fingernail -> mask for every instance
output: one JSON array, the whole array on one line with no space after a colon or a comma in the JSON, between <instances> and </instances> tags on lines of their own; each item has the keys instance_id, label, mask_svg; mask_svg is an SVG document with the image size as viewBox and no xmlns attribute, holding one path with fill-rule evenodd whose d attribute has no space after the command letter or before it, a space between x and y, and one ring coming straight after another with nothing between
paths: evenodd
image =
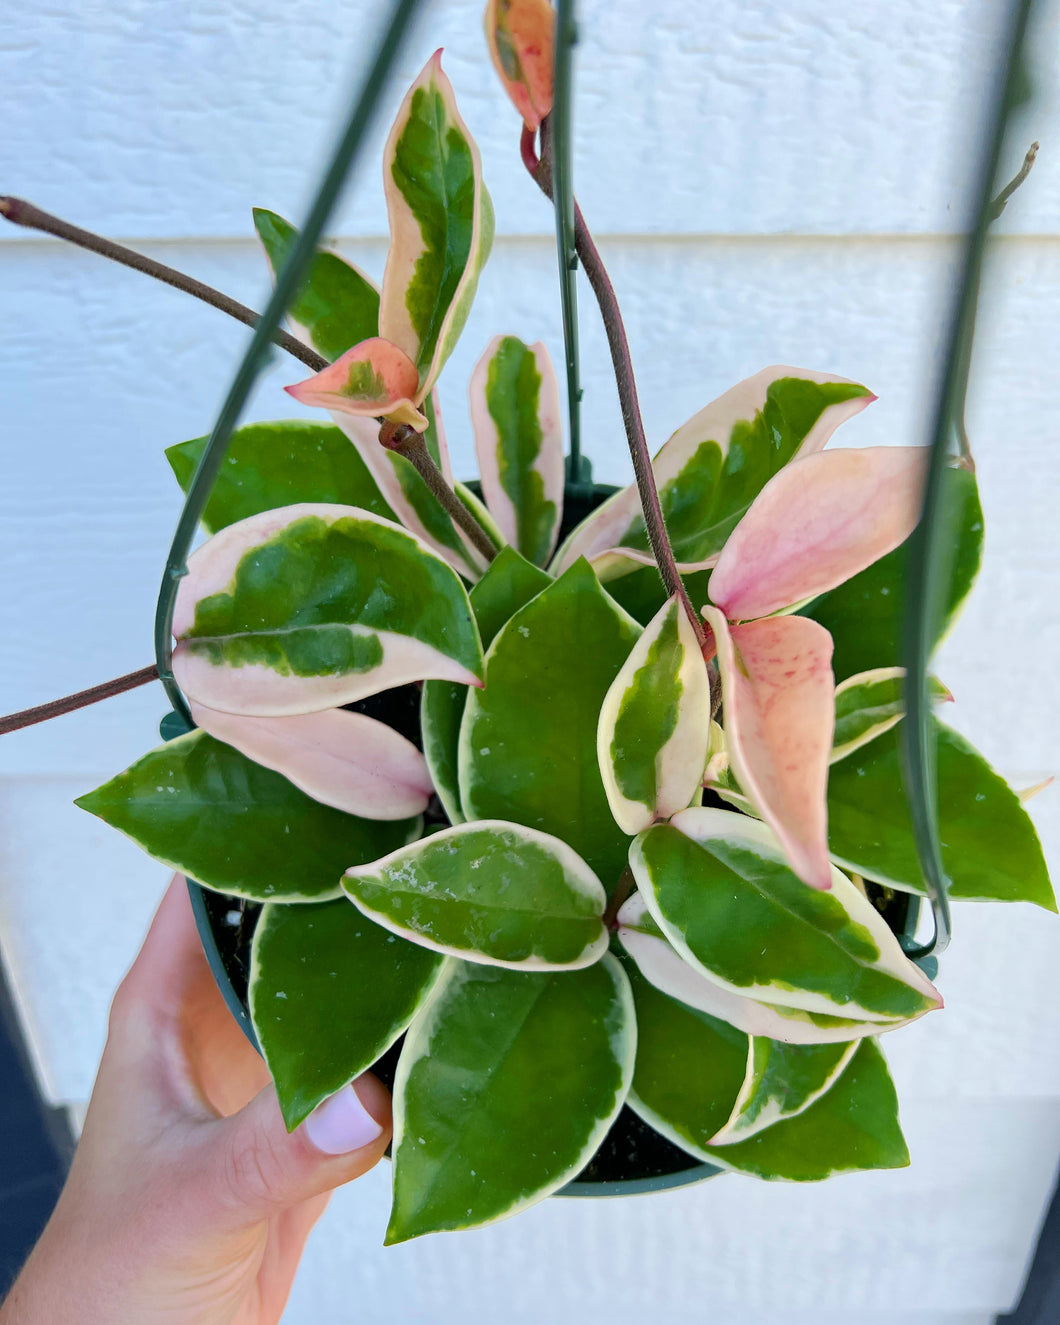
<instances>
[{"instance_id":1,"label":"fingernail","mask_svg":"<svg viewBox=\"0 0 1060 1325\"><path fill-rule=\"evenodd\" d=\"M311 1143L324 1154L339 1155L360 1149L379 1137L384 1128L368 1113L351 1084L320 1104L304 1123L304 1130Z\"/></svg>"}]
</instances>

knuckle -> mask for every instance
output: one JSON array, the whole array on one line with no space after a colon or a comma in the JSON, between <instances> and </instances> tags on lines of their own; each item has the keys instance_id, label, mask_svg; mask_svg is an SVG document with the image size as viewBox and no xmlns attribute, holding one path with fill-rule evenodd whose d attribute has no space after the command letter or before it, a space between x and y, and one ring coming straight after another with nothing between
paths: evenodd
<instances>
[{"instance_id":1,"label":"knuckle","mask_svg":"<svg viewBox=\"0 0 1060 1325\"><path fill-rule=\"evenodd\" d=\"M259 1131L240 1131L227 1147L224 1166L224 1185L230 1204L237 1208L273 1208L283 1206L286 1191L286 1161L274 1138Z\"/></svg>"}]
</instances>

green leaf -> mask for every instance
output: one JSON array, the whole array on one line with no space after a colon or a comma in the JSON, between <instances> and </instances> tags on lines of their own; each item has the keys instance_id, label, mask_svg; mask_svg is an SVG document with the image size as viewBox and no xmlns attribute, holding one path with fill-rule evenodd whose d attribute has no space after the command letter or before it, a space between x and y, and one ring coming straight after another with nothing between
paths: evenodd
<instances>
[{"instance_id":1,"label":"green leaf","mask_svg":"<svg viewBox=\"0 0 1060 1325\"><path fill-rule=\"evenodd\" d=\"M425 394L433 385L466 322L482 268L489 255L494 233L493 208L483 184L479 151L458 112L451 84L441 68L439 51L429 61L403 101L384 152L384 180L391 234L379 315L380 334L404 350L420 370L420 391Z\"/></svg>"},{"instance_id":2,"label":"green leaf","mask_svg":"<svg viewBox=\"0 0 1060 1325\"><path fill-rule=\"evenodd\" d=\"M590 567L582 560L510 618L491 645L486 662L486 687L469 697L461 729L459 757L460 800L467 818L499 818L551 833L571 845L610 890L624 868L627 840L611 817L597 759L597 720L605 695L641 631L604 593Z\"/></svg>"},{"instance_id":3,"label":"green leaf","mask_svg":"<svg viewBox=\"0 0 1060 1325\"><path fill-rule=\"evenodd\" d=\"M906 672L902 667L877 669L853 675L838 685L835 690L835 721L832 752L829 759L833 763L848 756L895 726L905 714L904 690ZM952 700L952 696L937 678L931 677L928 681L932 696L938 702Z\"/></svg>"},{"instance_id":4,"label":"green leaf","mask_svg":"<svg viewBox=\"0 0 1060 1325\"><path fill-rule=\"evenodd\" d=\"M711 701L707 670L692 626L677 600L672 597L641 635L604 699L598 725L598 754L601 774L612 813L623 832L633 836L657 819L666 819L699 798L707 758Z\"/></svg>"},{"instance_id":5,"label":"green leaf","mask_svg":"<svg viewBox=\"0 0 1060 1325\"><path fill-rule=\"evenodd\" d=\"M556 838L518 825L496 821L477 822L446 829L398 850L372 864L348 871L343 886L361 912L387 929L435 951L474 961L526 970L582 967L596 962L608 946L608 935L602 921L607 899L600 881L570 847Z\"/></svg>"},{"instance_id":6,"label":"green leaf","mask_svg":"<svg viewBox=\"0 0 1060 1325\"><path fill-rule=\"evenodd\" d=\"M421 727L424 751L433 782L451 823L464 822L464 817L459 798L458 761L459 734L467 697L467 686L448 682L428 680L424 683L421 710ZM498 632L511 616L551 583L551 577L532 565L513 548L508 546L502 548L469 595L484 649L488 648Z\"/></svg>"},{"instance_id":7,"label":"green leaf","mask_svg":"<svg viewBox=\"0 0 1060 1325\"><path fill-rule=\"evenodd\" d=\"M900 666L900 643L909 567L909 540L840 586L818 598L802 612L826 627L834 638L833 669L838 682L860 672ZM980 566L983 531L983 518L975 477L962 469L947 470L947 519L954 521L955 541L947 610L939 634L944 637L971 588Z\"/></svg>"},{"instance_id":8,"label":"green leaf","mask_svg":"<svg viewBox=\"0 0 1060 1325\"><path fill-rule=\"evenodd\" d=\"M819 451L840 423L865 407L874 397L862 386L834 376L779 366L768 368L734 387L698 413L668 440L653 461L663 512L678 561L698 562L717 553L765 483L796 455ZM566 569L579 554L593 560L614 547L651 551L635 484L605 502L576 530L557 553L556 570ZM661 588L650 615L660 608L665 596Z\"/></svg>"},{"instance_id":9,"label":"green leaf","mask_svg":"<svg viewBox=\"0 0 1060 1325\"><path fill-rule=\"evenodd\" d=\"M359 454L339 428L306 420L290 420L248 425L234 432L202 518L203 528L210 534L262 511L304 502L339 504L358 507L386 519L397 520ZM168 448L165 454L183 491L187 493L208 438L200 437Z\"/></svg>"},{"instance_id":10,"label":"green leaf","mask_svg":"<svg viewBox=\"0 0 1060 1325\"><path fill-rule=\"evenodd\" d=\"M872 1039L862 1040L838 1081L806 1110L734 1145L711 1146L710 1141L729 1115L744 1081L747 1037L703 1013L696 1012L663 995L634 973L632 979L638 1024L636 1069L628 1103L642 1118L668 1139L704 1162L766 1178L813 1182L844 1171L905 1167L910 1160L898 1122L896 1094L880 1050Z\"/></svg>"},{"instance_id":11,"label":"green leaf","mask_svg":"<svg viewBox=\"0 0 1060 1325\"><path fill-rule=\"evenodd\" d=\"M355 266L333 252L320 249L311 262L305 282L289 309L289 317L296 329L323 357L333 361L354 345L378 335L380 297L376 285ZM274 277L286 262L298 236L296 228L274 212L256 207L253 212L254 223Z\"/></svg>"},{"instance_id":12,"label":"green leaf","mask_svg":"<svg viewBox=\"0 0 1060 1325\"><path fill-rule=\"evenodd\" d=\"M579 971L526 973L455 962L405 1039L394 1089L394 1203L385 1242L392 1244L433 1231L477 1227L519 1212L557 1190L585 1167L624 1103L632 1073L636 1032L628 980L612 956Z\"/></svg>"},{"instance_id":13,"label":"green leaf","mask_svg":"<svg viewBox=\"0 0 1060 1325\"><path fill-rule=\"evenodd\" d=\"M841 1017L881 1021L911 1016L939 1005L941 1000L923 973L906 958L879 913L849 879L833 868L831 890L807 888L792 872L773 833L763 824L727 810L691 809L678 814L669 825L654 825L634 840L629 861L653 918L679 953L711 979L737 993L765 1002Z\"/></svg>"},{"instance_id":14,"label":"green leaf","mask_svg":"<svg viewBox=\"0 0 1060 1325\"><path fill-rule=\"evenodd\" d=\"M306 504L256 516L225 529L189 558L189 573L180 586L174 620L174 668L184 692L201 704L228 712L272 716L329 709L410 681L433 677L475 684L481 674L481 648L465 590L453 570L416 539L397 526L351 507Z\"/></svg>"},{"instance_id":15,"label":"green leaf","mask_svg":"<svg viewBox=\"0 0 1060 1325\"><path fill-rule=\"evenodd\" d=\"M271 903L264 908L254 931L248 998L255 1032L276 1087L287 1130L292 1131L324 1100L369 1068L402 1034L433 987L444 966L444 959L420 946L406 943L365 919L356 908L343 899L316 905L293 906Z\"/></svg>"},{"instance_id":16,"label":"green leaf","mask_svg":"<svg viewBox=\"0 0 1060 1325\"><path fill-rule=\"evenodd\" d=\"M473 372L470 387L471 414L484 497L506 540L534 564L545 565L554 549L562 515L564 479L564 460L558 385L547 350L541 342L529 347L515 336L495 336Z\"/></svg>"},{"instance_id":17,"label":"green leaf","mask_svg":"<svg viewBox=\"0 0 1060 1325\"><path fill-rule=\"evenodd\" d=\"M764 1037L751 1037L745 1079L729 1120L712 1139L712 1145L727 1145L744 1141L777 1123L802 1113L834 1085L856 1051L858 1042L798 1045L783 1043Z\"/></svg>"},{"instance_id":18,"label":"green leaf","mask_svg":"<svg viewBox=\"0 0 1060 1325\"><path fill-rule=\"evenodd\" d=\"M362 819L317 803L278 774L257 765L232 748L197 730L148 753L123 773L75 802L126 835L153 857L211 889L254 900L315 901L341 896L341 875L350 866L368 862L409 842L419 834L420 819L381 822Z\"/></svg>"},{"instance_id":19,"label":"green leaf","mask_svg":"<svg viewBox=\"0 0 1060 1325\"><path fill-rule=\"evenodd\" d=\"M943 861L950 883L949 894L953 899L1027 901L1054 912L1057 908L1043 854L1034 826L1015 793L962 736L937 722L940 832ZM828 800L830 854L837 862L869 879L906 891L925 893L903 784L897 730L892 730L830 768Z\"/></svg>"}]
</instances>

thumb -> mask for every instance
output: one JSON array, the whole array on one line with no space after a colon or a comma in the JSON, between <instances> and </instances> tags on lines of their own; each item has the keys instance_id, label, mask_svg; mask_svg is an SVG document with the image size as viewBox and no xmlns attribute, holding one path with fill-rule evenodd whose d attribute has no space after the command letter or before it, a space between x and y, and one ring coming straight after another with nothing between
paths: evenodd
<instances>
[{"instance_id":1,"label":"thumb","mask_svg":"<svg viewBox=\"0 0 1060 1325\"><path fill-rule=\"evenodd\" d=\"M386 1150L392 1132L390 1094L372 1074L365 1074L324 1101L293 1133L287 1133L273 1085L264 1089L239 1112L209 1125L215 1133L203 1156L209 1170L203 1177L215 1195L222 1222L238 1227L253 1224L358 1177L376 1165Z\"/></svg>"}]
</instances>

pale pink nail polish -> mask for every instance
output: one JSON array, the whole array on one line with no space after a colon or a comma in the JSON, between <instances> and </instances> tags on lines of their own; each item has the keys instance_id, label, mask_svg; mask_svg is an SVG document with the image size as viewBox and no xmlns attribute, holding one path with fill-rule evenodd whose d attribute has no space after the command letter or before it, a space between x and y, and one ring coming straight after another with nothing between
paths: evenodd
<instances>
[{"instance_id":1,"label":"pale pink nail polish","mask_svg":"<svg viewBox=\"0 0 1060 1325\"><path fill-rule=\"evenodd\" d=\"M361 1148L379 1137L383 1128L364 1108L353 1087L348 1085L319 1105L303 1124L305 1133L312 1145L324 1154L337 1155L348 1153Z\"/></svg>"}]
</instances>

